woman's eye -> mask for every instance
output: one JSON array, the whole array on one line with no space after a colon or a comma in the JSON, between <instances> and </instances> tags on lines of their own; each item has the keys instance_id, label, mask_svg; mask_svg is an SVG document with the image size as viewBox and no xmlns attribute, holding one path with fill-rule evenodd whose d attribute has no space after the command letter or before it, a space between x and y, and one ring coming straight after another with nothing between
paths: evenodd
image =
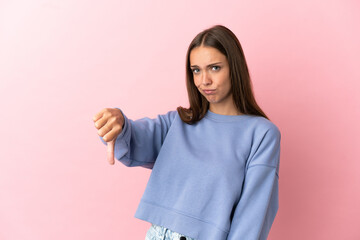
<instances>
[{"instance_id":1,"label":"woman's eye","mask_svg":"<svg viewBox=\"0 0 360 240\"><path fill-rule=\"evenodd\" d=\"M193 73L199 73L200 70L198 69L192 69Z\"/></svg>"},{"instance_id":2,"label":"woman's eye","mask_svg":"<svg viewBox=\"0 0 360 240\"><path fill-rule=\"evenodd\" d=\"M215 71L221 70L220 69L220 67L218 66L212 66L212 70Z\"/></svg>"}]
</instances>

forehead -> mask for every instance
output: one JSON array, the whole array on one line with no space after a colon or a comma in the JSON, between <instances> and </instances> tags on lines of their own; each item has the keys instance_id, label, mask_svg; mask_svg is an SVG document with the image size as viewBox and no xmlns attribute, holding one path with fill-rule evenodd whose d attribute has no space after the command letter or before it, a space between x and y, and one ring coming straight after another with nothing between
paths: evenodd
<instances>
[{"instance_id":1,"label":"forehead","mask_svg":"<svg viewBox=\"0 0 360 240\"><path fill-rule=\"evenodd\" d=\"M227 61L226 56L223 54L218 50L216 48L204 46L200 46L193 49L190 53L190 61L191 65L199 65L211 63L216 62L223 62Z\"/></svg>"}]
</instances>

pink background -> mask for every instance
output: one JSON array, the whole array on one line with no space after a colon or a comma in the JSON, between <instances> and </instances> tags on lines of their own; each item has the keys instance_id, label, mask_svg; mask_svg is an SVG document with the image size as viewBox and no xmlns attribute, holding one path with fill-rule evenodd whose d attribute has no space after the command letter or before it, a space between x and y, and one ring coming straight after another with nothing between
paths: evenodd
<instances>
[{"instance_id":1,"label":"pink background","mask_svg":"<svg viewBox=\"0 0 360 240\"><path fill-rule=\"evenodd\" d=\"M260 105L282 132L280 179L280 208L270 233L269 239L283 240L324 239L360 239L360 158L360 126L360 75L359 71L360 53L360 3L356 0L255 1L251 0L235 1L130 1L107 0L103 1L67 0L2 0L0 4L0 184L0 240L25 239L29 240L66 239L144 239L150 224L133 217L151 171L141 168L128 168L117 162L113 167L106 162L106 147L101 143L92 121L93 116L104 107L121 107L129 118L152 117L181 105L188 107L184 76L185 55L188 44L198 32L215 24L225 24L238 36L248 61L256 96Z\"/></svg>"}]
</instances>

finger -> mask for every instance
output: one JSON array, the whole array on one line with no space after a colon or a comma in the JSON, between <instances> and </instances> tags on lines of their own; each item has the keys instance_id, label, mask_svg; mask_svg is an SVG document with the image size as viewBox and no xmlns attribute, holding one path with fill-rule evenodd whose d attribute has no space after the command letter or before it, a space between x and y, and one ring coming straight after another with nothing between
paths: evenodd
<instances>
[{"instance_id":1,"label":"finger","mask_svg":"<svg viewBox=\"0 0 360 240\"><path fill-rule=\"evenodd\" d=\"M93 116L93 120L94 122L101 118L102 117L104 112L106 109L104 109L102 110Z\"/></svg>"},{"instance_id":2,"label":"finger","mask_svg":"<svg viewBox=\"0 0 360 240\"><path fill-rule=\"evenodd\" d=\"M103 117L101 117L101 118L94 122L95 128L99 129L103 127L107 122L107 121L108 120Z\"/></svg>"},{"instance_id":3,"label":"finger","mask_svg":"<svg viewBox=\"0 0 360 240\"><path fill-rule=\"evenodd\" d=\"M112 166L115 162L114 155L114 150L115 140L108 142L107 145L107 155L108 161Z\"/></svg>"},{"instance_id":4,"label":"finger","mask_svg":"<svg viewBox=\"0 0 360 240\"><path fill-rule=\"evenodd\" d=\"M103 128L98 131L98 134L101 136L100 134L103 134L102 136L102 138L105 140L103 141L109 142L115 139L118 135L120 131L119 132L119 127L114 127L110 129L110 126L105 125ZM106 133L104 134L102 133Z\"/></svg>"}]
</instances>

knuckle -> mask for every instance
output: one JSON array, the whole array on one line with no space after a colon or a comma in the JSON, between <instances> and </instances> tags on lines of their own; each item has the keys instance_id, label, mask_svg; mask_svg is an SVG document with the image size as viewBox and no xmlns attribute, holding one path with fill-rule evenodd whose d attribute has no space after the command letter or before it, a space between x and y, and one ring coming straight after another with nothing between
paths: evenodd
<instances>
[{"instance_id":1,"label":"knuckle","mask_svg":"<svg viewBox=\"0 0 360 240\"><path fill-rule=\"evenodd\" d=\"M107 115L104 115L108 118L114 117L113 116L112 112L109 111L105 113Z\"/></svg>"},{"instance_id":2,"label":"knuckle","mask_svg":"<svg viewBox=\"0 0 360 240\"><path fill-rule=\"evenodd\" d=\"M104 141L108 142L112 140L112 138L111 134L107 134L103 137Z\"/></svg>"},{"instance_id":3,"label":"knuckle","mask_svg":"<svg viewBox=\"0 0 360 240\"><path fill-rule=\"evenodd\" d=\"M121 126L119 125L115 125L113 129L117 132L119 132L121 130Z\"/></svg>"},{"instance_id":4,"label":"knuckle","mask_svg":"<svg viewBox=\"0 0 360 240\"><path fill-rule=\"evenodd\" d=\"M103 131L99 130L98 131L98 135L101 137L105 136L104 135Z\"/></svg>"},{"instance_id":5,"label":"knuckle","mask_svg":"<svg viewBox=\"0 0 360 240\"><path fill-rule=\"evenodd\" d=\"M112 116L110 118L109 116L108 122L113 125L114 125L116 121L116 117Z\"/></svg>"}]
</instances>

